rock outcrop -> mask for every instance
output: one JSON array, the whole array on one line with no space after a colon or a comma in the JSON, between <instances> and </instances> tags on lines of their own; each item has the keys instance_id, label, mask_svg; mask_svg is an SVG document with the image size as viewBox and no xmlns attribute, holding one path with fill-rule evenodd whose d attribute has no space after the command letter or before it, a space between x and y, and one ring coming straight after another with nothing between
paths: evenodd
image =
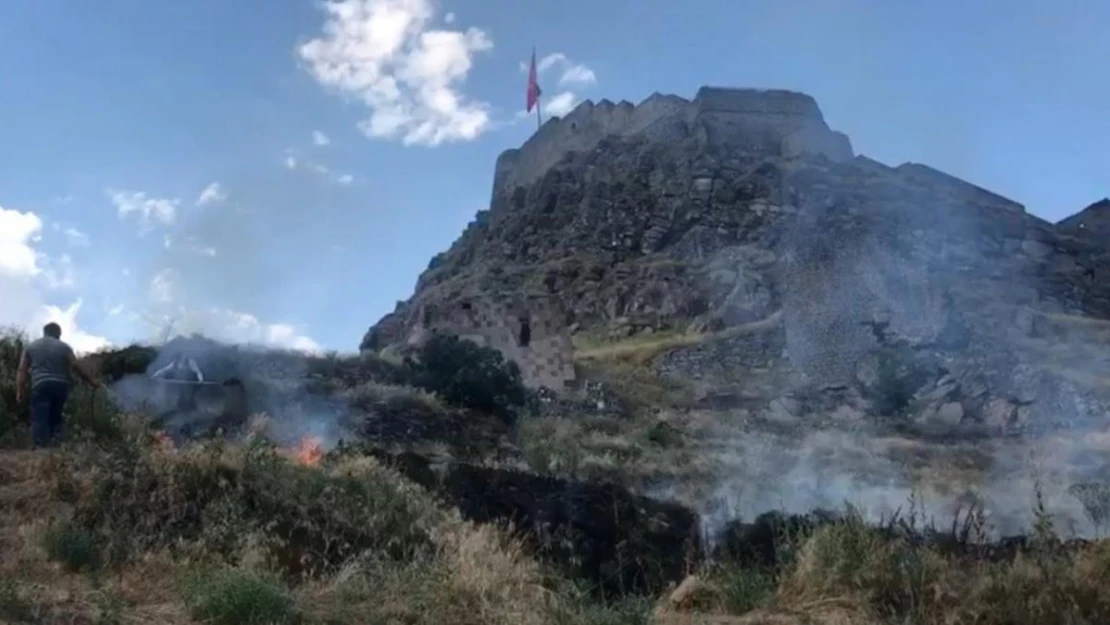
<instances>
[{"instance_id":1,"label":"rock outcrop","mask_svg":"<svg viewBox=\"0 0 1110 625\"><path fill-rule=\"evenodd\" d=\"M1070 424L1102 414L1109 402L1096 381L1110 375L1097 319L1110 317L1110 268L1101 224L1105 201L1056 226L1027 213L1020 204L915 162L892 167L853 153L848 137L829 129L812 97L792 92L702 88L693 100L655 95L640 104L584 103L562 119L551 119L520 149L506 151L498 160L490 209L481 212L449 250L437 256L419 279L414 295L370 330L364 348L403 343L430 321L425 312L461 299L498 294L541 294L561 306L568 330L611 336L664 331L704 336L705 341L687 341L652 360L660 374L696 381L704 397L730 394L753 411L785 422L813 417L848 420L871 414L905 417L918 429L939 432L962 428L1001 433L1023 428ZM1057 363L1062 340L1068 343L1070 365Z\"/></svg>"}]
</instances>

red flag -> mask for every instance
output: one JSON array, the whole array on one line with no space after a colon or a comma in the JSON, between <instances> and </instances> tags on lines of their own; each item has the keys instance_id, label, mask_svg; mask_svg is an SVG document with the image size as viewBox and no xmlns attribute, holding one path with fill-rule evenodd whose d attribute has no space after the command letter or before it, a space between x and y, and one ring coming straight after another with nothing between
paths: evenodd
<instances>
[{"instance_id":1,"label":"red flag","mask_svg":"<svg viewBox=\"0 0 1110 625\"><path fill-rule=\"evenodd\" d=\"M538 101L541 94L541 90L537 81L537 72L535 56L535 50L533 50L531 60L527 87L526 106L526 111L530 112L534 106L538 106Z\"/></svg>"}]
</instances>

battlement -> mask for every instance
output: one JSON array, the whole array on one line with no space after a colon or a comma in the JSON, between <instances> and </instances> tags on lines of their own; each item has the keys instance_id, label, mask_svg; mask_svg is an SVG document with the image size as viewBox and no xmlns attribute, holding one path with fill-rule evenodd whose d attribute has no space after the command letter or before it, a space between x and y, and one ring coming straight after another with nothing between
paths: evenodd
<instances>
[{"instance_id":1,"label":"battlement","mask_svg":"<svg viewBox=\"0 0 1110 625\"><path fill-rule=\"evenodd\" d=\"M530 183L542 175L568 152L591 150L605 137L641 137L660 142L677 142L699 131L712 144L741 146L776 156L795 157L804 154L823 154L833 160L844 161L852 158L853 152L847 136L829 129L815 99L808 95L792 91L701 87L692 101L673 95L653 94L639 104L584 101L564 117L552 117L518 149L507 150L498 157L494 179L494 196L511 191L513 187Z\"/></svg>"},{"instance_id":2,"label":"battlement","mask_svg":"<svg viewBox=\"0 0 1110 625\"><path fill-rule=\"evenodd\" d=\"M724 88L703 86L698 91L693 102L703 112L727 112L764 115L789 116L811 119L823 123L824 119L816 100L807 94L785 90L771 90Z\"/></svg>"}]
</instances>

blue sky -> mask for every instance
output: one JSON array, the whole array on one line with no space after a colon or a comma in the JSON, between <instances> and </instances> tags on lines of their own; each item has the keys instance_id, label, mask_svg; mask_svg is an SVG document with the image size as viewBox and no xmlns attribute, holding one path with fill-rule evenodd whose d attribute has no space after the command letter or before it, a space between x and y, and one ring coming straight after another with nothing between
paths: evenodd
<instances>
[{"instance_id":1,"label":"blue sky","mask_svg":"<svg viewBox=\"0 0 1110 625\"><path fill-rule=\"evenodd\" d=\"M501 150L521 144L535 128L531 118L520 116L526 81L520 67L535 43L540 58L556 53L540 77L549 111L579 99L641 100L655 91L691 97L701 84L797 89L815 96L831 126L850 135L856 151L891 164L914 161L930 164L1023 203L1029 211L1055 221L1110 193L1110 3L1091 1L894 2L887 0L559 0L508 1L348 0L331 11L318 2L8 0L0 5L0 85L0 323L36 328L48 318L59 320L78 346L151 338L173 318L176 330L195 329L228 339L352 350L367 327L410 293L431 255L446 249L477 211L488 206L494 160Z\"/></svg>"}]
</instances>

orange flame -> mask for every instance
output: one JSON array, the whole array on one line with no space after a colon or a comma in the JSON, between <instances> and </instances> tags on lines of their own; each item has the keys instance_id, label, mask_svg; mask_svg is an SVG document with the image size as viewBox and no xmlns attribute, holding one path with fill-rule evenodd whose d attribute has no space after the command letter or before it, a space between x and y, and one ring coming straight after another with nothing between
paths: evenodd
<instances>
[{"instance_id":1,"label":"orange flame","mask_svg":"<svg viewBox=\"0 0 1110 625\"><path fill-rule=\"evenodd\" d=\"M318 465L323 456L322 442L320 438L312 436L305 436L299 442L292 451L293 459L300 464L307 466L314 466Z\"/></svg>"}]
</instances>

